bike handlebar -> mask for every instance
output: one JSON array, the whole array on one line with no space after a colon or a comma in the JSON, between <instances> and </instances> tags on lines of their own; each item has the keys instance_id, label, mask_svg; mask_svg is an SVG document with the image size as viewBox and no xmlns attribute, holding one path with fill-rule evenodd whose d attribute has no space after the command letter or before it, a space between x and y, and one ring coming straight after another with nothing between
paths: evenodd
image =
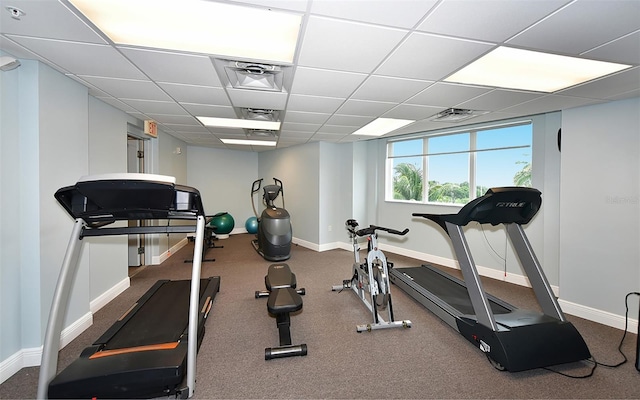
<instances>
[{"instance_id":1,"label":"bike handlebar","mask_svg":"<svg viewBox=\"0 0 640 400\"><path fill-rule=\"evenodd\" d=\"M368 235L373 234L378 230L384 231L395 235L404 236L410 231L407 227L402 231L400 231L390 228L383 227L379 226L371 225L367 228L364 228L356 231L355 228L359 226L355 219L348 219L344 224L348 226L348 230L358 236L364 236Z\"/></svg>"}]
</instances>

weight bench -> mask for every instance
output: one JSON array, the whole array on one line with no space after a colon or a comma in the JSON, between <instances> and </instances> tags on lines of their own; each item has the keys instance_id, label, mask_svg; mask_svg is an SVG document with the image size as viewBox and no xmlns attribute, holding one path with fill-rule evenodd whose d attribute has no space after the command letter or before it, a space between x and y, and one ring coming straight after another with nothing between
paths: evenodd
<instances>
[{"instance_id":1,"label":"weight bench","mask_svg":"<svg viewBox=\"0 0 640 400\"><path fill-rule=\"evenodd\" d=\"M305 294L305 288L296 289L297 284L295 275L286 263L280 264L273 264L269 266L265 281L266 291L255 291L255 298L268 297L267 304L267 309L270 315L275 315L279 334L280 343L279 347L265 348L265 360L295 356L307 356L307 344L296 345L292 345L290 329L290 313L301 310L303 306L301 295Z\"/></svg>"}]
</instances>

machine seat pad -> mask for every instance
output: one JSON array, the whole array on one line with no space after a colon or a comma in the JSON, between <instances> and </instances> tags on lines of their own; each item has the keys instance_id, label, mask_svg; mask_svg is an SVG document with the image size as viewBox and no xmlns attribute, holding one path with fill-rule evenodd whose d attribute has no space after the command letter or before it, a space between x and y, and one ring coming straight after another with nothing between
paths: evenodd
<instances>
[{"instance_id":1,"label":"machine seat pad","mask_svg":"<svg viewBox=\"0 0 640 400\"><path fill-rule=\"evenodd\" d=\"M273 264L269 266L267 275L265 277L265 285L268 291L285 288L296 288L296 278L295 274L291 272L290 267L285 263L278 264Z\"/></svg>"},{"instance_id":2,"label":"machine seat pad","mask_svg":"<svg viewBox=\"0 0 640 400\"><path fill-rule=\"evenodd\" d=\"M267 301L267 306L269 313L275 315L293 312L300 310L303 306L303 302L301 297L294 288L289 287L287 288L272 290Z\"/></svg>"}]
</instances>

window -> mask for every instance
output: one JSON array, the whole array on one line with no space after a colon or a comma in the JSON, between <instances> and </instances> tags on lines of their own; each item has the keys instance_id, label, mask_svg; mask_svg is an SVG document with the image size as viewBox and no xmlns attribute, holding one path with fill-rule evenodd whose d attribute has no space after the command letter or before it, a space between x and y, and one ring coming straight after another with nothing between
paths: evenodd
<instances>
[{"instance_id":1,"label":"window","mask_svg":"<svg viewBox=\"0 0 640 400\"><path fill-rule=\"evenodd\" d=\"M508 186L531 186L532 126L530 121L505 126L480 128L460 132L432 135L426 135L409 139L390 141L387 146L387 201L409 201L448 204L465 204L471 200L482 195L491 187Z\"/></svg>"}]
</instances>

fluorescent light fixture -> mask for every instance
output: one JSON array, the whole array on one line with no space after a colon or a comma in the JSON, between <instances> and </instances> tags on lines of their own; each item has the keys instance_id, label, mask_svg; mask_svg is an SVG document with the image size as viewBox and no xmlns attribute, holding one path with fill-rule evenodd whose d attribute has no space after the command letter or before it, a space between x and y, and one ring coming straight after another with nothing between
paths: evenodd
<instances>
[{"instance_id":1,"label":"fluorescent light fixture","mask_svg":"<svg viewBox=\"0 0 640 400\"><path fill-rule=\"evenodd\" d=\"M248 7L225 3L202 0L108 0L70 0L70 2L115 43L120 44L221 55L242 58L266 60L291 63L293 59L301 24L301 15L271 10L266 8Z\"/></svg>"},{"instance_id":2,"label":"fluorescent light fixture","mask_svg":"<svg viewBox=\"0 0 640 400\"><path fill-rule=\"evenodd\" d=\"M275 141L250 140L248 139L220 139L223 143L228 144L243 145L266 146L276 146L277 142Z\"/></svg>"},{"instance_id":3,"label":"fluorescent light fixture","mask_svg":"<svg viewBox=\"0 0 640 400\"><path fill-rule=\"evenodd\" d=\"M443 80L447 82L470 84L544 92L553 92L604 76L630 67L630 65L619 64L525 50L506 47L498 47L474 62Z\"/></svg>"},{"instance_id":4,"label":"fluorescent light fixture","mask_svg":"<svg viewBox=\"0 0 640 400\"><path fill-rule=\"evenodd\" d=\"M363 127L352 133L354 135L377 136L381 136L385 134L405 126L416 121L413 120L395 119L387 118L377 118L377 119L368 124Z\"/></svg>"},{"instance_id":5,"label":"fluorescent light fixture","mask_svg":"<svg viewBox=\"0 0 640 400\"><path fill-rule=\"evenodd\" d=\"M226 118L204 117L195 117L205 126L235 128L253 129L262 130L279 130L280 128L281 122L277 121L266 121L254 120L238 119Z\"/></svg>"}]
</instances>

